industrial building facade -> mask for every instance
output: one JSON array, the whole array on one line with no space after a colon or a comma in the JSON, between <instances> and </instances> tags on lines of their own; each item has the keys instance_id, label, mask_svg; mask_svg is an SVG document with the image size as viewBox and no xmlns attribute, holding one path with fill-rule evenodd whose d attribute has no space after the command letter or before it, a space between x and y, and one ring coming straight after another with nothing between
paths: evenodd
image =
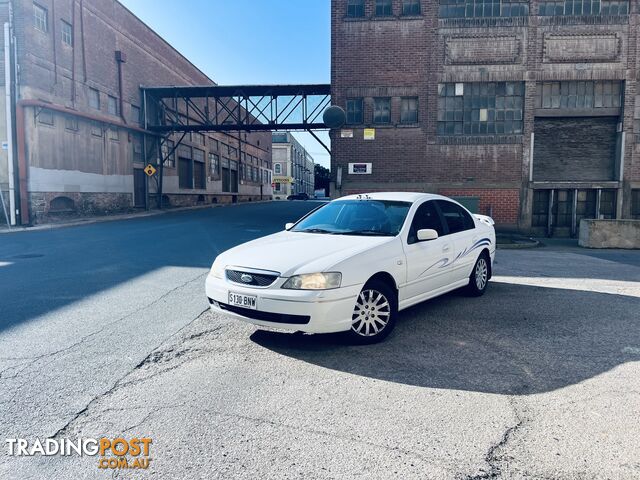
<instances>
[{"instance_id":1,"label":"industrial building facade","mask_svg":"<svg viewBox=\"0 0 640 480\"><path fill-rule=\"evenodd\" d=\"M331 133L334 195L377 190L430 191L458 198L479 212L492 215L500 227L525 232L564 236L575 235L581 218L640 218L640 96L637 90L640 15L638 0L565 0L561 1L479 0L332 0L332 102L345 108L348 125Z\"/></svg>"},{"instance_id":2,"label":"industrial building facade","mask_svg":"<svg viewBox=\"0 0 640 480\"><path fill-rule=\"evenodd\" d=\"M314 160L306 150L295 138L291 133L283 132L272 132L272 141L273 181L273 200L280 200L285 199L291 194L306 193L310 197L314 197Z\"/></svg>"},{"instance_id":3,"label":"industrial building facade","mask_svg":"<svg viewBox=\"0 0 640 480\"><path fill-rule=\"evenodd\" d=\"M146 165L163 163L163 204L176 206L254 200L271 196L271 133L192 133L185 136L173 135L160 147L159 137L144 129L145 107L140 87L158 85L214 85L213 81L198 69L116 0L11 0L0 5L0 19L10 27L11 47L1 51L3 71L0 80L8 96L2 96L2 112L8 111L0 121L0 137L7 142L0 153L0 186L7 200L11 199L19 224L38 223L58 216L109 213L156 205L157 176L149 178L143 170Z\"/></svg>"}]
</instances>

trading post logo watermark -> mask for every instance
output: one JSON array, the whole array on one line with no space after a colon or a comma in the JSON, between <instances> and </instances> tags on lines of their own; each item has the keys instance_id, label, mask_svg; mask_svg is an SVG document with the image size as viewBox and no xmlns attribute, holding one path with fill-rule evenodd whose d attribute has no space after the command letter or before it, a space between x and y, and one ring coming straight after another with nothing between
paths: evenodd
<instances>
[{"instance_id":1,"label":"trading post logo watermark","mask_svg":"<svg viewBox=\"0 0 640 480\"><path fill-rule=\"evenodd\" d=\"M128 440L120 437L114 439L104 438L96 439L91 438L74 440L68 439L54 439L48 438L43 441L37 439L32 442L22 438L7 438L8 456L98 456L98 469L147 469L152 459L150 455L151 438L132 438Z\"/></svg>"}]
</instances>

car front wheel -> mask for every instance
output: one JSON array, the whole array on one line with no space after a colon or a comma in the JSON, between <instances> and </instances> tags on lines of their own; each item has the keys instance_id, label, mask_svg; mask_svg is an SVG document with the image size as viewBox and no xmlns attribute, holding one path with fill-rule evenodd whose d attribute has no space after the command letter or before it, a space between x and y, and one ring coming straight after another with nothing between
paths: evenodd
<instances>
[{"instance_id":1,"label":"car front wheel","mask_svg":"<svg viewBox=\"0 0 640 480\"><path fill-rule=\"evenodd\" d=\"M397 302L395 292L386 283L376 280L367 283L357 297L352 316L352 327L347 333L349 341L356 344L370 344L379 342L386 338L394 328L397 314Z\"/></svg>"},{"instance_id":2,"label":"car front wheel","mask_svg":"<svg viewBox=\"0 0 640 480\"><path fill-rule=\"evenodd\" d=\"M488 285L489 275L489 259L487 254L483 252L477 260L471 273L467 290L470 295L475 296L480 296L484 294Z\"/></svg>"}]
</instances>

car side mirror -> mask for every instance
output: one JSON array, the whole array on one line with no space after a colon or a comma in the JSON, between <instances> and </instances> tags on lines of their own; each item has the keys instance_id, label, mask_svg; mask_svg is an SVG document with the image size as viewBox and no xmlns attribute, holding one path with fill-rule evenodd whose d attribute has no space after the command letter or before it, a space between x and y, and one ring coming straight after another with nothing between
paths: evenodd
<instances>
[{"instance_id":1,"label":"car side mirror","mask_svg":"<svg viewBox=\"0 0 640 480\"><path fill-rule=\"evenodd\" d=\"M436 230L432 229L420 229L417 233L417 237L418 241L427 241L434 240L438 238L438 234Z\"/></svg>"},{"instance_id":2,"label":"car side mirror","mask_svg":"<svg viewBox=\"0 0 640 480\"><path fill-rule=\"evenodd\" d=\"M285 230L289 230L296 224L294 223L286 223L285 226Z\"/></svg>"}]
</instances>

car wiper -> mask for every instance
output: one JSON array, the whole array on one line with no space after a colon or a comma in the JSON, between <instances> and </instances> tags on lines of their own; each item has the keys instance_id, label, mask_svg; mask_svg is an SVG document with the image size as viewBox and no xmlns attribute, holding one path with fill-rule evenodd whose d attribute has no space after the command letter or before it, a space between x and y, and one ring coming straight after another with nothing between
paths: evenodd
<instances>
[{"instance_id":1,"label":"car wiper","mask_svg":"<svg viewBox=\"0 0 640 480\"><path fill-rule=\"evenodd\" d=\"M374 236L393 236L393 234L388 232L384 232L373 230L355 230L351 231L339 232L340 234L347 235L353 235Z\"/></svg>"},{"instance_id":2,"label":"car wiper","mask_svg":"<svg viewBox=\"0 0 640 480\"><path fill-rule=\"evenodd\" d=\"M338 232L332 231L331 231L319 228L309 228L307 229L298 230L294 230L295 232L312 233L334 234Z\"/></svg>"}]
</instances>

